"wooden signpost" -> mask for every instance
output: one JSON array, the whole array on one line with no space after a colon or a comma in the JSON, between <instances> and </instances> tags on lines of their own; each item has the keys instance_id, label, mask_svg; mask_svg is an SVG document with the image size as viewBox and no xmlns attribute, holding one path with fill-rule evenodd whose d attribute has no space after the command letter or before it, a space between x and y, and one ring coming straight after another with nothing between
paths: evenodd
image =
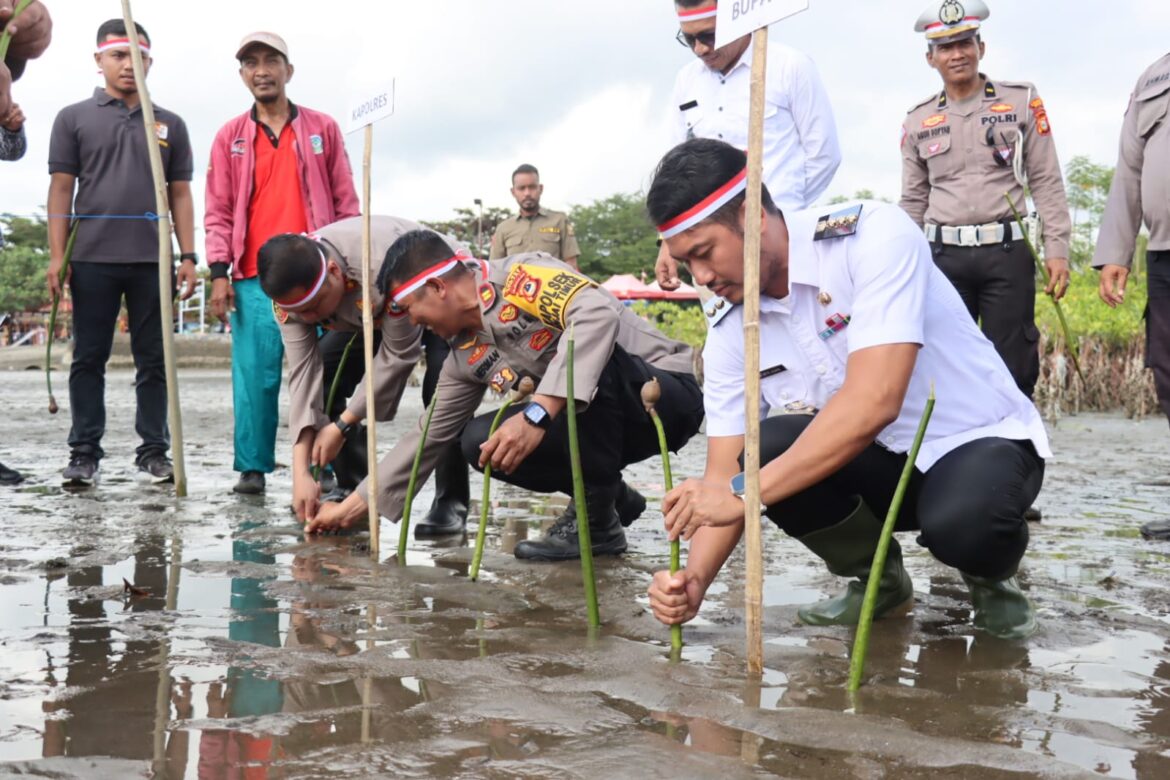
<instances>
[{"instance_id":1,"label":"wooden signpost","mask_svg":"<svg viewBox=\"0 0 1170 780\"><path fill-rule=\"evenodd\" d=\"M374 123L392 115L394 110L394 81L386 87L366 91L352 103L348 113L348 132L364 128L362 211L363 232L362 247L362 308L364 349L368 461L368 520L370 531L370 552L376 558L380 553L380 516L378 510L377 450L376 445L376 411L374 387L374 364L373 333L374 315L371 298L371 165Z\"/></svg>"},{"instance_id":2,"label":"wooden signpost","mask_svg":"<svg viewBox=\"0 0 1170 780\"><path fill-rule=\"evenodd\" d=\"M164 175L153 106L147 86L142 52L137 44L139 38L132 14L129 0L122 0L123 17L128 37L132 42L129 46L137 90L139 97L155 191L156 211L158 218L160 311L161 316L168 408L168 422L172 439L173 472L176 497L187 496L184 448L173 333L174 325L172 274L173 259L172 242L172 226L166 179Z\"/></svg>"},{"instance_id":3,"label":"wooden signpost","mask_svg":"<svg viewBox=\"0 0 1170 780\"><path fill-rule=\"evenodd\" d=\"M768 25L807 9L809 0L725 0L719 4L716 20L716 46L721 47L747 34L753 34L750 92L744 258L745 435L745 528L747 656L749 674L760 675L763 671L762 609L763 577L763 560L759 471L760 439L760 333L759 326L760 292L759 270L761 241L763 126L766 79Z\"/></svg>"}]
</instances>

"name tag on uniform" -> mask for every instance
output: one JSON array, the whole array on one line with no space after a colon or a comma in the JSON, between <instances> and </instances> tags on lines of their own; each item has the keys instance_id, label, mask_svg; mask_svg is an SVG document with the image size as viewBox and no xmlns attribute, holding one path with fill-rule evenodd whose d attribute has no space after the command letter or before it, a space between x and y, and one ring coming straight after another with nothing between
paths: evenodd
<instances>
[{"instance_id":1,"label":"name tag on uniform","mask_svg":"<svg viewBox=\"0 0 1170 780\"><path fill-rule=\"evenodd\" d=\"M760 372L760 378L764 379L781 374L787 370L786 366L782 365L776 365L776 366L765 369Z\"/></svg>"},{"instance_id":2,"label":"name tag on uniform","mask_svg":"<svg viewBox=\"0 0 1170 780\"><path fill-rule=\"evenodd\" d=\"M698 105L697 100L691 100L691 101L684 103L679 106L679 111L686 111L697 107Z\"/></svg>"}]
</instances>

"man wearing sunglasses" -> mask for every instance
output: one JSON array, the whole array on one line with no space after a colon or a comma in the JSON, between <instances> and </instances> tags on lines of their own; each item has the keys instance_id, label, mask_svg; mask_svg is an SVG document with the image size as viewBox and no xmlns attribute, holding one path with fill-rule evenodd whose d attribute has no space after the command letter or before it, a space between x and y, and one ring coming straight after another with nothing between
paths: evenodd
<instances>
[{"instance_id":1,"label":"man wearing sunglasses","mask_svg":"<svg viewBox=\"0 0 1170 780\"><path fill-rule=\"evenodd\" d=\"M1041 219L1044 252L1051 281L1045 291L1059 300L1066 293L1069 277L1068 258L1071 224L1061 170L1045 105L1031 83L993 81L979 71L986 47L979 34L980 24L991 13L981 0L937 0L920 16L915 29L927 36L926 62L940 74L945 88L910 110L902 129L903 184L900 205L923 228L933 248L935 262L959 292L967 308L1003 358L1019 388L1031 398L1039 373L1038 332L1034 322L1035 268L1020 228L1004 195L1009 194L1019 213L1026 214L1025 185L1029 186Z\"/></svg>"},{"instance_id":2,"label":"man wearing sunglasses","mask_svg":"<svg viewBox=\"0 0 1170 780\"><path fill-rule=\"evenodd\" d=\"M362 318L361 263L362 219L356 216L331 224L311 235L285 233L269 239L258 251L257 266L260 287L271 299L289 363L290 433L293 443L293 506L300 521L316 522L322 498L309 466L335 465L339 486L352 488L367 475L366 439L359 424L367 415L361 338ZM422 385L424 403L429 403L449 348L441 338L424 336L423 332L373 288L370 301L375 317L375 402L378 421L393 419L406 384L425 348L428 368ZM467 466L456 444L437 457L435 500L426 518L414 528L416 537L436 537L464 532L469 492ZM401 235L420 228L419 224L394 216L371 217L371 256L377 273L389 248ZM345 347L357 333L339 382L335 408L325 409L326 393ZM454 253L459 247L441 237ZM328 332L319 340L318 326Z\"/></svg>"},{"instance_id":3,"label":"man wearing sunglasses","mask_svg":"<svg viewBox=\"0 0 1170 780\"><path fill-rule=\"evenodd\" d=\"M768 49L767 91L764 121L763 179L779 208L785 212L806 209L826 190L841 161L836 128L830 102L810 57L790 47L770 42ZM696 137L722 140L741 149L747 149L752 48L750 35L742 37L720 48L715 47L717 0L673 0L680 27L676 39L697 57L678 72L670 104L673 144ZM672 290L679 286L677 263L662 246L656 264L656 278L663 289Z\"/></svg>"}]
</instances>

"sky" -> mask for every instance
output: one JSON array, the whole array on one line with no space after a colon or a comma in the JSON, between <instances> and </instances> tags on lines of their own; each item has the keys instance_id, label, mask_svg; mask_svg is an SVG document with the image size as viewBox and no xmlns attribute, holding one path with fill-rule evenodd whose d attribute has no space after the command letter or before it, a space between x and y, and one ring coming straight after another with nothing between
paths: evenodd
<instances>
[{"instance_id":1,"label":"sky","mask_svg":"<svg viewBox=\"0 0 1170 780\"><path fill-rule=\"evenodd\" d=\"M292 101L341 117L363 90L395 79L395 115L375 125L372 170L372 211L423 220L441 220L480 197L486 206L516 207L508 191L510 171L522 161L537 165L545 186L544 205L562 210L619 192L643 191L668 144L669 96L676 72L694 56L673 40L677 27L671 0L594 0L580 3L525 0L329 0L237 0L233 3L184 3L171 0L133 0L134 16L151 33L154 64L147 83L155 103L180 114L188 124L194 146L197 223L202 224L203 180L211 141L220 126L252 105L233 58L240 38L255 29L275 30L287 40L296 72L287 90ZM1113 166L1123 112L1138 75L1167 50L1164 31L1170 28L1170 3L1165 0L1068 0L1062 3L998 0L982 30L988 50L982 68L994 80L1031 81L1046 102L1062 163L1079 154ZM940 77L924 63L925 41L912 27L925 6L921 0L811 0L810 10L772 27L771 40L799 48L814 58L833 105L844 159L823 200L865 188L896 201L900 190L899 128L907 110L941 88ZM92 56L97 25L122 12L118 0L46 0L55 21L53 44L13 89L28 118L29 149L23 161L0 166L0 213L33 214L46 202L48 136L57 110L88 97L100 82ZM360 131L345 139L360 189L363 136Z\"/></svg>"}]
</instances>

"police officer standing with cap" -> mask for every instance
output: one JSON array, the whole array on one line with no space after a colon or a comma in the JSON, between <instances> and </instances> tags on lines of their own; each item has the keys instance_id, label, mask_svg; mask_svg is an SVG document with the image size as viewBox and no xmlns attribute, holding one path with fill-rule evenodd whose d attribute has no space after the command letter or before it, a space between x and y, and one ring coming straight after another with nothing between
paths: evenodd
<instances>
[{"instance_id":1,"label":"police officer standing with cap","mask_svg":"<svg viewBox=\"0 0 1170 780\"><path fill-rule=\"evenodd\" d=\"M1147 332L1147 366L1153 369L1156 391L1163 412L1170 418L1170 57L1169 53L1157 61L1141 75L1131 96L1122 127L1118 160L1098 237L1093 266L1100 269L1100 296L1111 308L1123 303L1138 231L1144 221L1150 232L1147 254L1148 275ZM1156 521L1142 526L1142 534L1148 538L1170 538L1170 521Z\"/></svg>"},{"instance_id":2,"label":"police officer standing with cap","mask_svg":"<svg viewBox=\"0 0 1170 780\"><path fill-rule=\"evenodd\" d=\"M910 110L902 129L903 184L900 205L923 228L934 250L934 261L958 290L966 306L1003 359L1020 389L1030 398L1039 375L1038 332L1034 324L1035 266L1004 195L1009 194L1020 213L1027 213L1024 187L1029 186L1041 219L1045 256L1052 283L1045 290L1059 300L1067 291L1071 221L1052 129L1042 100L1031 83L992 81L978 69L986 48L980 36L980 23L991 14L983 0L949 0L933 2L916 22L915 31L925 33L928 45L925 61L942 76L944 88Z\"/></svg>"}]
</instances>

